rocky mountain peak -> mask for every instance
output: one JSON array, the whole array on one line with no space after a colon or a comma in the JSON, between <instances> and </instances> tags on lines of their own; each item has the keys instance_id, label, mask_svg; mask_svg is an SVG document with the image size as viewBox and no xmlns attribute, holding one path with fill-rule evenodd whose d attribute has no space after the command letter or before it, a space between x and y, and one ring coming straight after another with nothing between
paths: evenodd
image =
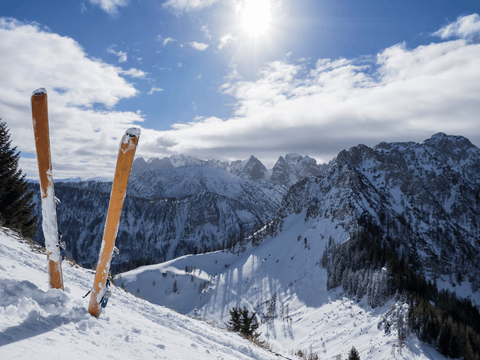
<instances>
[{"instance_id":1,"label":"rocky mountain peak","mask_svg":"<svg viewBox=\"0 0 480 360\"><path fill-rule=\"evenodd\" d=\"M267 169L257 158L252 155L251 156L245 165L243 169L243 171L251 180L255 180L264 179L266 174L267 174Z\"/></svg>"},{"instance_id":2,"label":"rocky mountain peak","mask_svg":"<svg viewBox=\"0 0 480 360\"><path fill-rule=\"evenodd\" d=\"M471 149L477 148L470 142L470 140L462 136L455 136L447 135L443 133L438 133L433 135L430 139L425 140L422 144L429 147L433 148L439 152L445 154L453 155L458 159L462 157L468 156L467 152Z\"/></svg>"}]
</instances>

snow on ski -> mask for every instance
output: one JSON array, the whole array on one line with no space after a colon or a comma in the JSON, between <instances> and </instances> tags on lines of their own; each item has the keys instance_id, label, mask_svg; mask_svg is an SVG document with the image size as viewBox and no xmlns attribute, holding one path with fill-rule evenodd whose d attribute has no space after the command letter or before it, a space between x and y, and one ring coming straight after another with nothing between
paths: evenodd
<instances>
[{"instance_id":1,"label":"snow on ski","mask_svg":"<svg viewBox=\"0 0 480 360\"><path fill-rule=\"evenodd\" d=\"M119 222L127 187L132 164L134 157L140 134L140 129L136 128L130 128L125 133L121 140L111 194L109 206L99 258L96 269L94 284L91 294L88 311L92 316L99 317L108 300L108 275L115 245L115 241L118 229Z\"/></svg>"},{"instance_id":2,"label":"snow on ski","mask_svg":"<svg viewBox=\"0 0 480 360\"><path fill-rule=\"evenodd\" d=\"M32 114L37 160L39 173L42 203L42 215L43 219L42 224L47 255L49 274L49 283L51 288L59 289L63 289L63 280L61 264L62 260L60 251L56 212L56 207L53 182L49 134L47 95L46 89L40 88L33 92L31 98Z\"/></svg>"}]
</instances>

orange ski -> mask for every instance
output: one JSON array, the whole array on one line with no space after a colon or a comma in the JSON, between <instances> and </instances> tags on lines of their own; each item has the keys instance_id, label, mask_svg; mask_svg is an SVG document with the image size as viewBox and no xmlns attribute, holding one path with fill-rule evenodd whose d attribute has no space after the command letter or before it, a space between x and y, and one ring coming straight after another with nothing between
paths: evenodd
<instances>
[{"instance_id":1,"label":"orange ski","mask_svg":"<svg viewBox=\"0 0 480 360\"><path fill-rule=\"evenodd\" d=\"M140 129L130 127L122 138L120 146L112 188L108 212L104 232L99 258L96 269L96 274L89 304L88 312L95 317L99 317L103 307L108 299L107 288L108 275L116 238L121 213L128 183L132 164L134 157L140 134Z\"/></svg>"},{"instance_id":2,"label":"orange ski","mask_svg":"<svg viewBox=\"0 0 480 360\"><path fill-rule=\"evenodd\" d=\"M42 215L43 219L42 224L47 255L49 274L49 283L51 288L59 289L63 289L63 282L61 262L62 262L60 250L59 237L57 223L55 198L54 193L50 147L47 99L47 94L45 88L41 88L34 91L31 98L32 114L36 151L39 173L42 203Z\"/></svg>"}]
</instances>

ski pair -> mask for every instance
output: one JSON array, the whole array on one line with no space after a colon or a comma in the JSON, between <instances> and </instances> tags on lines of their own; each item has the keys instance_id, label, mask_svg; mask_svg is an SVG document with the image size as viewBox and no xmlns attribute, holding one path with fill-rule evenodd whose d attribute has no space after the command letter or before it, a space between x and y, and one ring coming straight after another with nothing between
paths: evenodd
<instances>
[{"instance_id":1,"label":"ski pair","mask_svg":"<svg viewBox=\"0 0 480 360\"><path fill-rule=\"evenodd\" d=\"M34 91L31 97L32 116L42 199L42 224L48 263L50 288L59 289L64 289L61 261L59 234L57 223L55 197L54 192L50 146L48 118L47 93L43 87ZM108 276L120 217L132 164L140 134L140 128L130 128L125 133L121 140L105 228L98 262L88 310L94 316L100 316L102 308L106 306L110 293L107 288L109 283Z\"/></svg>"}]
</instances>

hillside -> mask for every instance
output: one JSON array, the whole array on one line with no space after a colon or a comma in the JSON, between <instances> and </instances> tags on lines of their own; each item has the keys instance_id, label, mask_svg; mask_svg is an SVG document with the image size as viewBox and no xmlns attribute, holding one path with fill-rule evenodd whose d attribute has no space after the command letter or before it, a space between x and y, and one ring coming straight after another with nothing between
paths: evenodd
<instances>
[{"instance_id":1,"label":"hillside","mask_svg":"<svg viewBox=\"0 0 480 360\"><path fill-rule=\"evenodd\" d=\"M340 289L327 290L327 271L320 266L323 251L330 235L340 235L335 229L337 222L304 221L304 213L287 217L282 233L254 248L249 247L239 255L221 251L207 254L186 256L161 264L142 267L117 276L116 283L154 303L173 307L181 313L200 317L221 324L229 320L229 309L235 306L245 306L251 311L256 311L262 323L259 330L275 351L283 353L295 349L312 350L322 359L330 359L341 353L343 359L353 345L358 350L362 359L402 358L413 359L445 359L432 346L421 343L414 335L410 335L401 351L399 347L397 325L399 317L406 318L407 307L403 302L390 299L384 306L373 309L368 305L366 299L357 302ZM384 318L392 325L389 333L385 333ZM301 233L301 240L296 240Z\"/></svg>"},{"instance_id":2,"label":"hillside","mask_svg":"<svg viewBox=\"0 0 480 360\"><path fill-rule=\"evenodd\" d=\"M7 229L0 228L0 350L2 359L82 359L103 358L126 359L249 359L265 360L279 357L254 345L238 336L201 321L181 315L172 310L150 303L113 286L110 302L98 320L87 313L88 299L81 299L92 285L94 275L91 271L63 262L65 291L48 289L47 260L44 254L33 252L28 244L20 241L16 235Z\"/></svg>"}]
</instances>

